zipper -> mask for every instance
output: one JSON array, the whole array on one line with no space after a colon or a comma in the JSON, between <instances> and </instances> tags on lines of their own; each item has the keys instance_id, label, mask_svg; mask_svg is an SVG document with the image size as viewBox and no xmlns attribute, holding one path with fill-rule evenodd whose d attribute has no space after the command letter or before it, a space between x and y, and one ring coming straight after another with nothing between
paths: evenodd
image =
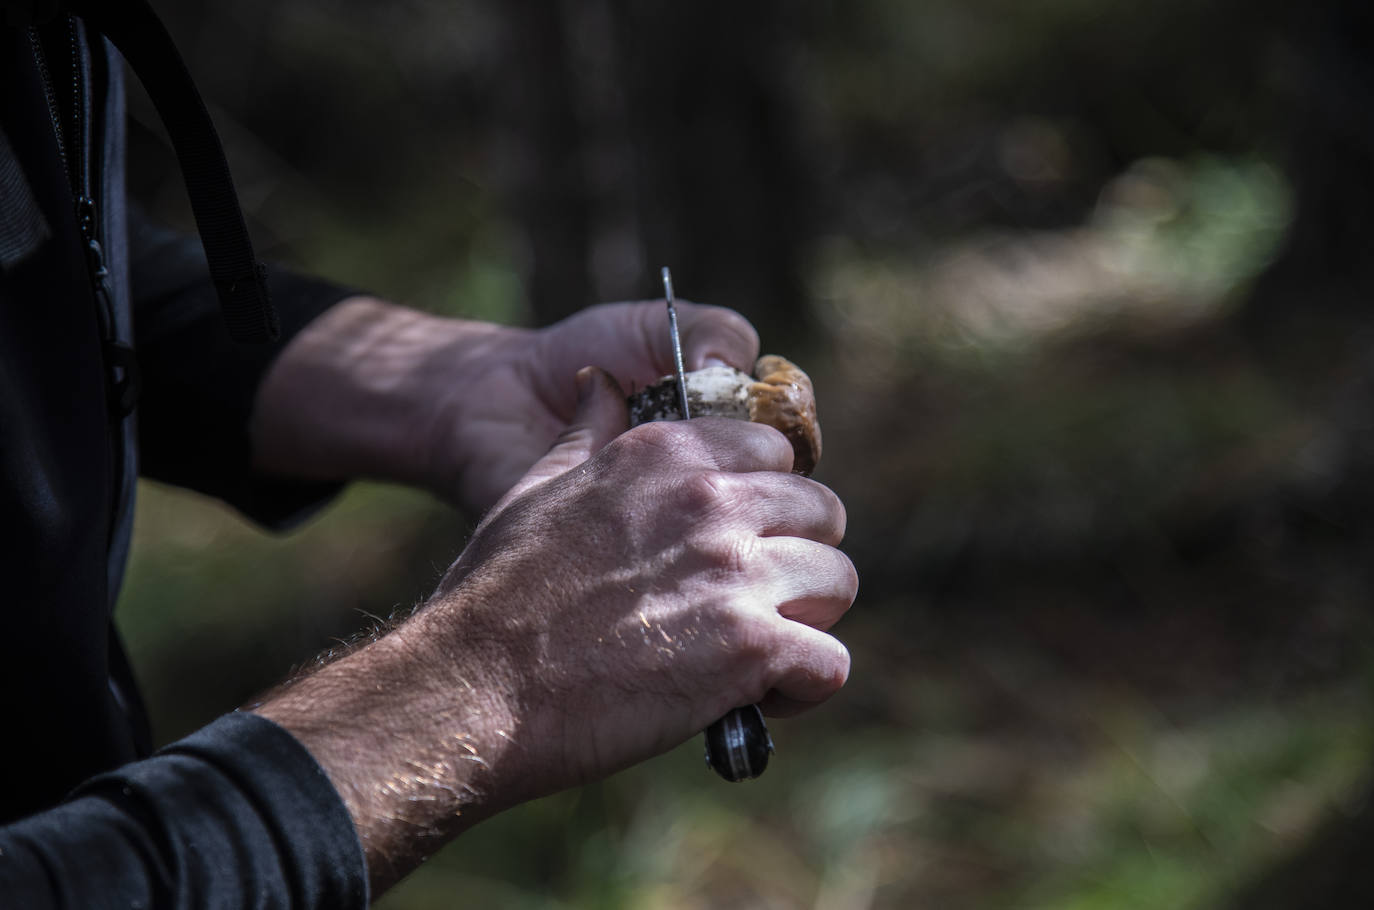
<instances>
[{"instance_id":1,"label":"zipper","mask_svg":"<svg viewBox=\"0 0 1374 910\"><path fill-rule=\"evenodd\" d=\"M69 52L71 63L72 91L71 128L68 134L76 146L77 168L75 184L80 181L80 196L91 197L91 169L89 157L91 147L90 134L91 106L86 89L90 81L86 58L82 48L80 29L74 16L68 15L66 19Z\"/></svg>"},{"instance_id":2,"label":"zipper","mask_svg":"<svg viewBox=\"0 0 1374 910\"><path fill-rule=\"evenodd\" d=\"M45 50L36 27L28 27L27 33L43 87L51 121L54 129L59 155L70 182L72 178L72 167L67 155L61 111Z\"/></svg>"},{"instance_id":3,"label":"zipper","mask_svg":"<svg viewBox=\"0 0 1374 910\"><path fill-rule=\"evenodd\" d=\"M100 240L100 217L95 195L92 190L91 134L92 113L86 91L89 75L79 26L75 17L68 15L66 19L71 78L71 109L68 119L64 115L43 42L35 28L28 31L47 101L60 155L67 171L75 203L75 215L84 247L88 275L91 282L106 369L108 403L113 416L120 421L132 412L138 395L139 377L133 348L119 341L109 272Z\"/></svg>"},{"instance_id":4,"label":"zipper","mask_svg":"<svg viewBox=\"0 0 1374 910\"><path fill-rule=\"evenodd\" d=\"M61 156L66 167L74 204L74 213L82 242L96 313L103 365L111 450L111 476L108 539L114 542L124 510L122 505L130 494L125 479L127 417L132 413L139 393L139 372L134 350L120 341L109 271L101 241L101 219L92 177L98 160L93 152L92 123L95 113L88 89L94 79L78 19L68 14L65 19L71 81L69 110L65 114L41 36L29 29ZM56 58L57 47L55 39L46 46Z\"/></svg>"},{"instance_id":5,"label":"zipper","mask_svg":"<svg viewBox=\"0 0 1374 910\"><path fill-rule=\"evenodd\" d=\"M112 348L118 346L118 332L109 280L109 273L100 239L100 221L98 207L92 187L91 134L92 109L86 89L91 80L86 56L83 52L80 29L74 17L67 15L66 20L71 64L72 100L69 136L73 138L76 163L74 189L77 222L85 248L86 261L96 303L100 333L105 351L112 408L122 394L120 371L111 357ZM120 406L115 412L122 418L128 413Z\"/></svg>"}]
</instances>

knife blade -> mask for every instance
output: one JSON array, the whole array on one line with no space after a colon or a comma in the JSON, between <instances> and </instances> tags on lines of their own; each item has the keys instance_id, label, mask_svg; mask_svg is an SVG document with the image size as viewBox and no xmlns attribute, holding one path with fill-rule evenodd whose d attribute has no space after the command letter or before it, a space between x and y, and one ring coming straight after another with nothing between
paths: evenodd
<instances>
[{"instance_id":1,"label":"knife blade","mask_svg":"<svg viewBox=\"0 0 1374 910\"><path fill-rule=\"evenodd\" d=\"M727 781L737 782L758 777L764 772L774 747L760 708L757 704L734 708L705 730L705 757L707 765ZM679 406L682 420L690 419L690 411L679 330L670 268L664 265L662 273L679 398Z\"/></svg>"}]
</instances>

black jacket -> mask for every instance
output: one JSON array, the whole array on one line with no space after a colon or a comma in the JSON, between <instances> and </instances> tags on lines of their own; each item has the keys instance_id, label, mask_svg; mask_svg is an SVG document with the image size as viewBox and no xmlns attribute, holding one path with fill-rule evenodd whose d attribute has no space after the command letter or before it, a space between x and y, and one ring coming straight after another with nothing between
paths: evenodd
<instances>
[{"instance_id":1,"label":"black jacket","mask_svg":"<svg viewBox=\"0 0 1374 910\"><path fill-rule=\"evenodd\" d=\"M0 764L0 858L0 906L183 906L362 906L367 898L360 847L341 801L309 754L285 731L256 716L231 715L149 759L144 713L110 619L129 545L136 474L143 473L221 497L263 522L282 523L327 494L330 488L279 482L255 473L249 462L247 419L259 378L290 335L344 294L333 286L281 274L271 282L284 332L276 343L245 347L229 340L198 243L151 227L127 207L124 192L124 109L119 55L104 41L90 38L79 20L64 16L40 29L0 27L0 578L0 681L6 706Z\"/></svg>"}]
</instances>

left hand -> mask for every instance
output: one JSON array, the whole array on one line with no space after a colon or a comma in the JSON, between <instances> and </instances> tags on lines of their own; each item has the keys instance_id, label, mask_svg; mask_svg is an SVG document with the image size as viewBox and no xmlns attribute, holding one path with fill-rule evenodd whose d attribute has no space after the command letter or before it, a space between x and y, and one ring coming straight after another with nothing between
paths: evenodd
<instances>
[{"instance_id":1,"label":"left hand","mask_svg":"<svg viewBox=\"0 0 1374 910\"><path fill-rule=\"evenodd\" d=\"M598 305L524 337L525 343L500 350L474 364L466 389L455 389L435 423L431 446L436 455L461 452L462 457L439 482L467 506L487 509L542 456L573 419L577 402L575 375L584 366L596 366L611 374L627 392L644 387L675 370L665 307L662 301ZM692 370L716 363L751 371L760 343L752 326L734 310L680 302L678 308L685 369Z\"/></svg>"},{"instance_id":2,"label":"left hand","mask_svg":"<svg viewBox=\"0 0 1374 910\"><path fill-rule=\"evenodd\" d=\"M629 392L674 371L665 305L660 301L608 304L589 308L547 328L531 330L431 316L371 298L357 297L342 302L307 326L281 353L259 389L252 421L255 464L272 473L320 479L369 476L419 485L477 514L486 511L538 460L573 419L576 406L575 373L584 366L600 366ZM717 362L750 371L760 349L756 331L741 315L727 309L682 302L678 306L685 368L692 371Z\"/></svg>"}]
</instances>

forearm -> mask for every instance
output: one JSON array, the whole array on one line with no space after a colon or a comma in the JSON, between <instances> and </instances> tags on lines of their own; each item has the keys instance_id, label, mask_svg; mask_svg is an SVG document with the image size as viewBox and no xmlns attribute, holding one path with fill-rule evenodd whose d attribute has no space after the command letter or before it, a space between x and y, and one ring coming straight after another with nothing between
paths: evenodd
<instances>
[{"instance_id":1,"label":"forearm","mask_svg":"<svg viewBox=\"0 0 1374 910\"><path fill-rule=\"evenodd\" d=\"M522 738L501 672L510 662L471 636L461 647L444 646L455 639L456 615L462 615L457 596L441 605L431 605L384 637L269 695L251 709L285 728L315 757L343 799L365 853L372 895L379 895L450 839L519 799L510 786Z\"/></svg>"},{"instance_id":2,"label":"forearm","mask_svg":"<svg viewBox=\"0 0 1374 910\"><path fill-rule=\"evenodd\" d=\"M250 426L255 466L272 474L320 480L372 477L426 486L446 493L463 467L462 439L435 439L449 429L439 418L462 409L466 375L478 375L484 366L520 344L529 331L472 321L439 318L369 297L354 297L343 301L305 327L276 360L259 387ZM446 461L435 464L438 452Z\"/></svg>"}]
</instances>

